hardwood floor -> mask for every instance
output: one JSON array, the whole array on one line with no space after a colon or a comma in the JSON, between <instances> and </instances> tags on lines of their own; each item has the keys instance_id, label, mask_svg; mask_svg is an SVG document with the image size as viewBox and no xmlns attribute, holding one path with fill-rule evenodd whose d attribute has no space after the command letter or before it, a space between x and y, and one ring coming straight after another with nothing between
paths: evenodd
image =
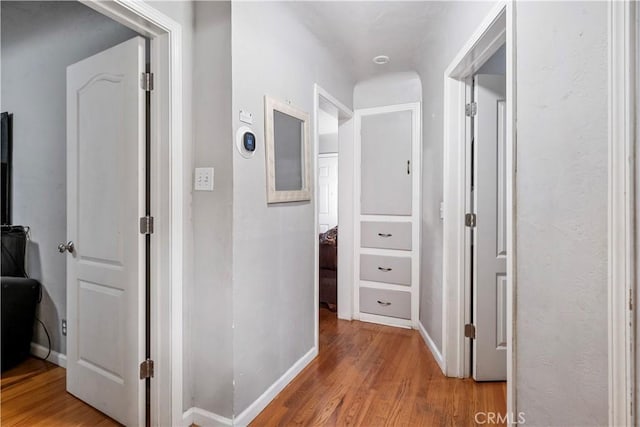
<instances>
[{"instance_id":1,"label":"hardwood floor","mask_svg":"<svg viewBox=\"0 0 640 427\"><path fill-rule=\"evenodd\" d=\"M58 426L62 427L71 426L119 426L120 424L66 392L66 373L65 369L39 359L31 358L14 368L2 373L0 389L0 426Z\"/></svg>"},{"instance_id":2,"label":"hardwood floor","mask_svg":"<svg viewBox=\"0 0 640 427\"><path fill-rule=\"evenodd\" d=\"M506 411L506 383L477 383L470 379L451 379L444 376L417 331L394 328L355 321L350 322L337 319L335 314L325 309L320 309L320 355L252 422L252 426L320 425L341 426L464 426L476 424L474 417L477 412L495 412L504 415ZM479 422L486 420L480 416Z\"/></svg>"},{"instance_id":3,"label":"hardwood floor","mask_svg":"<svg viewBox=\"0 0 640 427\"><path fill-rule=\"evenodd\" d=\"M506 414L506 383L477 383L469 379L461 380L444 377L417 331L394 328L366 323L337 320L335 313L320 309L320 355L252 422L252 426L323 425L332 426L462 426L475 425L474 416L477 412L492 412ZM53 364L32 358L19 366L2 374L0 398L0 426L119 426L115 421L77 399L65 391L65 370Z\"/></svg>"}]
</instances>

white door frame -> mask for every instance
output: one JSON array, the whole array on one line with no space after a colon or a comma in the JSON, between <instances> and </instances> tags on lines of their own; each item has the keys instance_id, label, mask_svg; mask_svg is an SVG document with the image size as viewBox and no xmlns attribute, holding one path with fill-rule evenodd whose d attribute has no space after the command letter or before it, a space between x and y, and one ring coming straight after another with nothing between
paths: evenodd
<instances>
[{"instance_id":1,"label":"white door frame","mask_svg":"<svg viewBox=\"0 0 640 427\"><path fill-rule=\"evenodd\" d=\"M507 129L507 148L506 152L507 172L507 383L507 415L512 422L516 413L515 388L515 353L516 333L515 329L516 257L515 213L516 209L515 184L516 141L515 132L515 2L502 1L495 5L445 71L444 78L445 97L444 104L444 190L443 283L443 357L445 375L452 377L466 377L470 376L469 347L464 335L464 326L470 301L468 276L469 252L469 234L464 224L467 194L466 151L467 130L465 112L469 78L506 42Z\"/></svg>"},{"instance_id":2,"label":"white door frame","mask_svg":"<svg viewBox=\"0 0 640 427\"><path fill-rule=\"evenodd\" d=\"M635 223L638 212L636 208L636 176L635 172L636 156L636 109L638 105L635 70L636 64L637 11L635 1L609 1L608 7L609 29L609 124L608 147L609 152L608 229L608 290L609 310L608 323L609 365L609 426L635 425L636 417L633 409L635 396L635 351L636 341L634 308L637 304L636 269L637 262L635 248L637 237Z\"/></svg>"},{"instance_id":3,"label":"white door frame","mask_svg":"<svg viewBox=\"0 0 640 427\"><path fill-rule=\"evenodd\" d=\"M319 129L318 120L321 98L333 105L338 111L338 121L349 120L353 115L352 110L347 107L318 84L314 84L313 128L314 154L313 164L314 190L314 198L315 202L314 211L314 217L315 221L314 228L314 309L315 335L315 347L316 355L319 348L319 241L318 237L319 233L318 220L319 193L316 189L318 188L318 178L317 174L319 150ZM349 306L339 309L342 313L345 309L351 319L352 310ZM340 281L338 281L338 297L341 294L344 286L340 287ZM342 171L339 166L338 174L339 178L343 173L351 173L351 171ZM338 217L340 218L341 206L339 202L338 207ZM340 248L340 239L338 239L338 247Z\"/></svg>"},{"instance_id":4,"label":"white door frame","mask_svg":"<svg viewBox=\"0 0 640 427\"><path fill-rule=\"evenodd\" d=\"M183 163L186 148L183 144L182 35L182 26L146 2L131 0L100 1L96 0L79 0L85 5L149 38L151 42L151 70L154 74L154 89L151 93L152 100L151 111L151 190L152 212L155 218L155 231L152 236L151 265L153 289L158 291L152 295L151 341L152 345L151 354L155 364L155 375L152 380L151 403L152 425L181 425L183 414L183 380L182 357L183 324L182 305L183 270L183 196L184 180ZM171 331L168 336L162 331Z\"/></svg>"}]
</instances>

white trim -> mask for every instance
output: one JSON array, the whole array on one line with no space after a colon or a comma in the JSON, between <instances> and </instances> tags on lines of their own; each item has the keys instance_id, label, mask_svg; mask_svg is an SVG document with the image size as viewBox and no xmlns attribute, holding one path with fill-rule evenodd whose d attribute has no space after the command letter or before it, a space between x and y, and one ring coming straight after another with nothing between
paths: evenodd
<instances>
[{"instance_id":1,"label":"white trim","mask_svg":"<svg viewBox=\"0 0 640 427\"><path fill-rule=\"evenodd\" d=\"M515 325L516 264L516 232L515 223L516 201L515 192L516 136L515 121L516 91L515 61L516 55L515 2L501 2L496 4L446 70L444 76L445 99L444 104L444 164L443 168L444 186L443 263L443 335L442 352L446 376L463 377L469 375L469 354L467 341L464 337L464 327L470 302L467 278L469 235L464 224L467 197L466 192L466 120L464 109L468 88L467 81L500 46L506 42L507 132L507 245L507 414L516 414L515 371L515 345L517 339Z\"/></svg>"},{"instance_id":2,"label":"white trim","mask_svg":"<svg viewBox=\"0 0 640 427\"><path fill-rule=\"evenodd\" d=\"M184 176L183 165L185 149L183 127L183 65L182 26L144 1L127 0L102 1L98 0L80 0L83 4L151 39L152 71L155 75L155 87L152 93L151 131L152 145L152 166L151 174L152 210L156 220L156 229L152 237L152 274L156 279L152 304L155 309L152 320L152 357L155 362L155 376L152 381L152 425L178 425L182 422L183 408L183 344L183 319L182 308L183 277L184 191Z\"/></svg>"},{"instance_id":3,"label":"white trim","mask_svg":"<svg viewBox=\"0 0 640 427\"><path fill-rule=\"evenodd\" d=\"M418 323L418 329L424 341L434 358L436 362L444 374L445 373L444 360L442 355L435 344L430 336L420 321Z\"/></svg>"},{"instance_id":4,"label":"white trim","mask_svg":"<svg viewBox=\"0 0 640 427\"><path fill-rule=\"evenodd\" d=\"M52 363L63 368L66 368L66 363L67 359L65 355L61 353L51 350L51 352L46 360L47 361ZM45 358L49 352L48 348L45 347L35 342L31 342L30 347L30 351L32 355L37 357L41 359Z\"/></svg>"},{"instance_id":5,"label":"white trim","mask_svg":"<svg viewBox=\"0 0 640 427\"><path fill-rule=\"evenodd\" d=\"M359 312L358 315L358 320L365 322L374 323L387 326L403 328L408 329L414 329L415 324L412 320L380 315L372 314L371 313Z\"/></svg>"},{"instance_id":6,"label":"white trim","mask_svg":"<svg viewBox=\"0 0 640 427\"><path fill-rule=\"evenodd\" d=\"M339 118L349 119L353 116L353 112L329 93L316 83L314 87L313 130L313 147L312 151L313 155L312 169L313 177L313 189L318 188L318 157L327 155L319 153L319 126L318 121L320 105L320 98L323 98L337 108L339 113ZM314 340L316 349L319 349L319 241L318 237L319 233L318 192L316 191L314 197L314 287L314 321L315 335ZM339 314L341 318L346 317L351 320L352 314L351 307L338 306ZM341 291L341 281L338 281L338 299ZM340 252L341 240L338 238L338 252ZM339 153L331 153L338 157ZM340 204L338 204L338 212L340 212ZM341 172L339 168L338 175L340 177Z\"/></svg>"},{"instance_id":7,"label":"white trim","mask_svg":"<svg viewBox=\"0 0 640 427\"><path fill-rule=\"evenodd\" d=\"M339 155L339 153L319 153L318 156L318 158L337 158Z\"/></svg>"},{"instance_id":8,"label":"white trim","mask_svg":"<svg viewBox=\"0 0 640 427\"><path fill-rule=\"evenodd\" d=\"M233 426L246 426L253 421L276 396L314 359L318 353L317 347L314 347L304 355L293 365L259 397L236 417L233 420Z\"/></svg>"},{"instance_id":9,"label":"white trim","mask_svg":"<svg viewBox=\"0 0 640 427\"><path fill-rule=\"evenodd\" d=\"M420 102L407 103L360 109L355 111L354 119L354 130L355 136L353 177L354 187L353 207L354 211L353 224L354 245L353 250L353 319L393 326L417 328L419 319L420 267L421 245L421 213L422 205L421 201L422 167L422 136L421 131L422 119ZM401 111L410 111L412 115L412 194L412 210L410 216L373 215L362 215L360 207L361 173L361 120L363 116ZM366 253L384 254L388 256L402 256L411 258L411 286L406 286L402 290L411 293L411 320L406 320L376 315L360 312L359 295L359 290L362 283L360 279L360 255ZM361 247L361 223L368 220L398 222L410 222L412 226L412 251L375 249Z\"/></svg>"},{"instance_id":10,"label":"white trim","mask_svg":"<svg viewBox=\"0 0 640 427\"><path fill-rule=\"evenodd\" d=\"M192 407L183 413L183 417L182 426L189 427L194 424L201 427L207 427L230 426L234 425L232 419L228 418L200 408Z\"/></svg>"},{"instance_id":11,"label":"white trim","mask_svg":"<svg viewBox=\"0 0 640 427\"><path fill-rule=\"evenodd\" d=\"M635 291L635 182L635 82L635 3L628 1L610 1L608 5L609 21L609 145L608 238L608 289L609 311L608 321L609 356L609 424L613 426L635 425L634 403L635 357L634 329L635 323L632 296Z\"/></svg>"},{"instance_id":12,"label":"white trim","mask_svg":"<svg viewBox=\"0 0 640 427\"><path fill-rule=\"evenodd\" d=\"M517 152L516 112L517 104L516 67L517 50L516 35L516 1L508 1L506 8L506 87L507 105L506 118L507 122L506 169L508 174L506 183L507 199L507 206L511 208L507 215L507 305L507 377L506 404L507 414L511 414L510 425L515 425L514 417L517 412L516 373L516 356L517 340L516 329L517 307L516 301L517 283L517 244L516 216L517 210L516 186Z\"/></svg>"}]
</instances>

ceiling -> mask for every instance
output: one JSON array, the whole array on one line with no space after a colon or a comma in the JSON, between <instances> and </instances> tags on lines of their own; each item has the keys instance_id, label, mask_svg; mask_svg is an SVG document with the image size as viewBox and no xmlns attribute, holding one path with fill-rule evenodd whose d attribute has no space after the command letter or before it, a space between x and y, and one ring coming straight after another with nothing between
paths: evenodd
<instances>
[{"instance_id":1,"label":"ceiling","mask_svg":"<svg viewBox=\"0 0 640 427\"><path fill-rule=\"evenodd\" d=\"M444 2L428 1L413 2L397 1L327 1L299 2L288 2L288 4L304 25L330 49L336 54L339 61L349 65L356 79L362 79L386 72L415 70L417 66L417 59L424 50L424 43L428 40L431 27L446 13L448 5ZM390 63L383 65L375 65L372 60L376 55L386 55L390 57Z\"/></svg>"}]
</instances>

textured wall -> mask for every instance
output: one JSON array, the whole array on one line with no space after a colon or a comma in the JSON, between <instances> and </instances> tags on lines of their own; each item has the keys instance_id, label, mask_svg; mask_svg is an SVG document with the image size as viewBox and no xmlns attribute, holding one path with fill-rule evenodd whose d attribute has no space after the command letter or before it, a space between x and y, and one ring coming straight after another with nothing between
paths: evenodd
<instances>
[{"instance_id":1,"label":"textured wall","mask_svg":"<svg viewBox=\"0 0 640 427\"><path fill-rule=\"evenodd\" d=\"M517 271L517 410L525 413L527 425L606 425L608 421L607 374L607 54L607 6L605 2L523 2L517 4Z\"/></svg>"}]
</instances>

